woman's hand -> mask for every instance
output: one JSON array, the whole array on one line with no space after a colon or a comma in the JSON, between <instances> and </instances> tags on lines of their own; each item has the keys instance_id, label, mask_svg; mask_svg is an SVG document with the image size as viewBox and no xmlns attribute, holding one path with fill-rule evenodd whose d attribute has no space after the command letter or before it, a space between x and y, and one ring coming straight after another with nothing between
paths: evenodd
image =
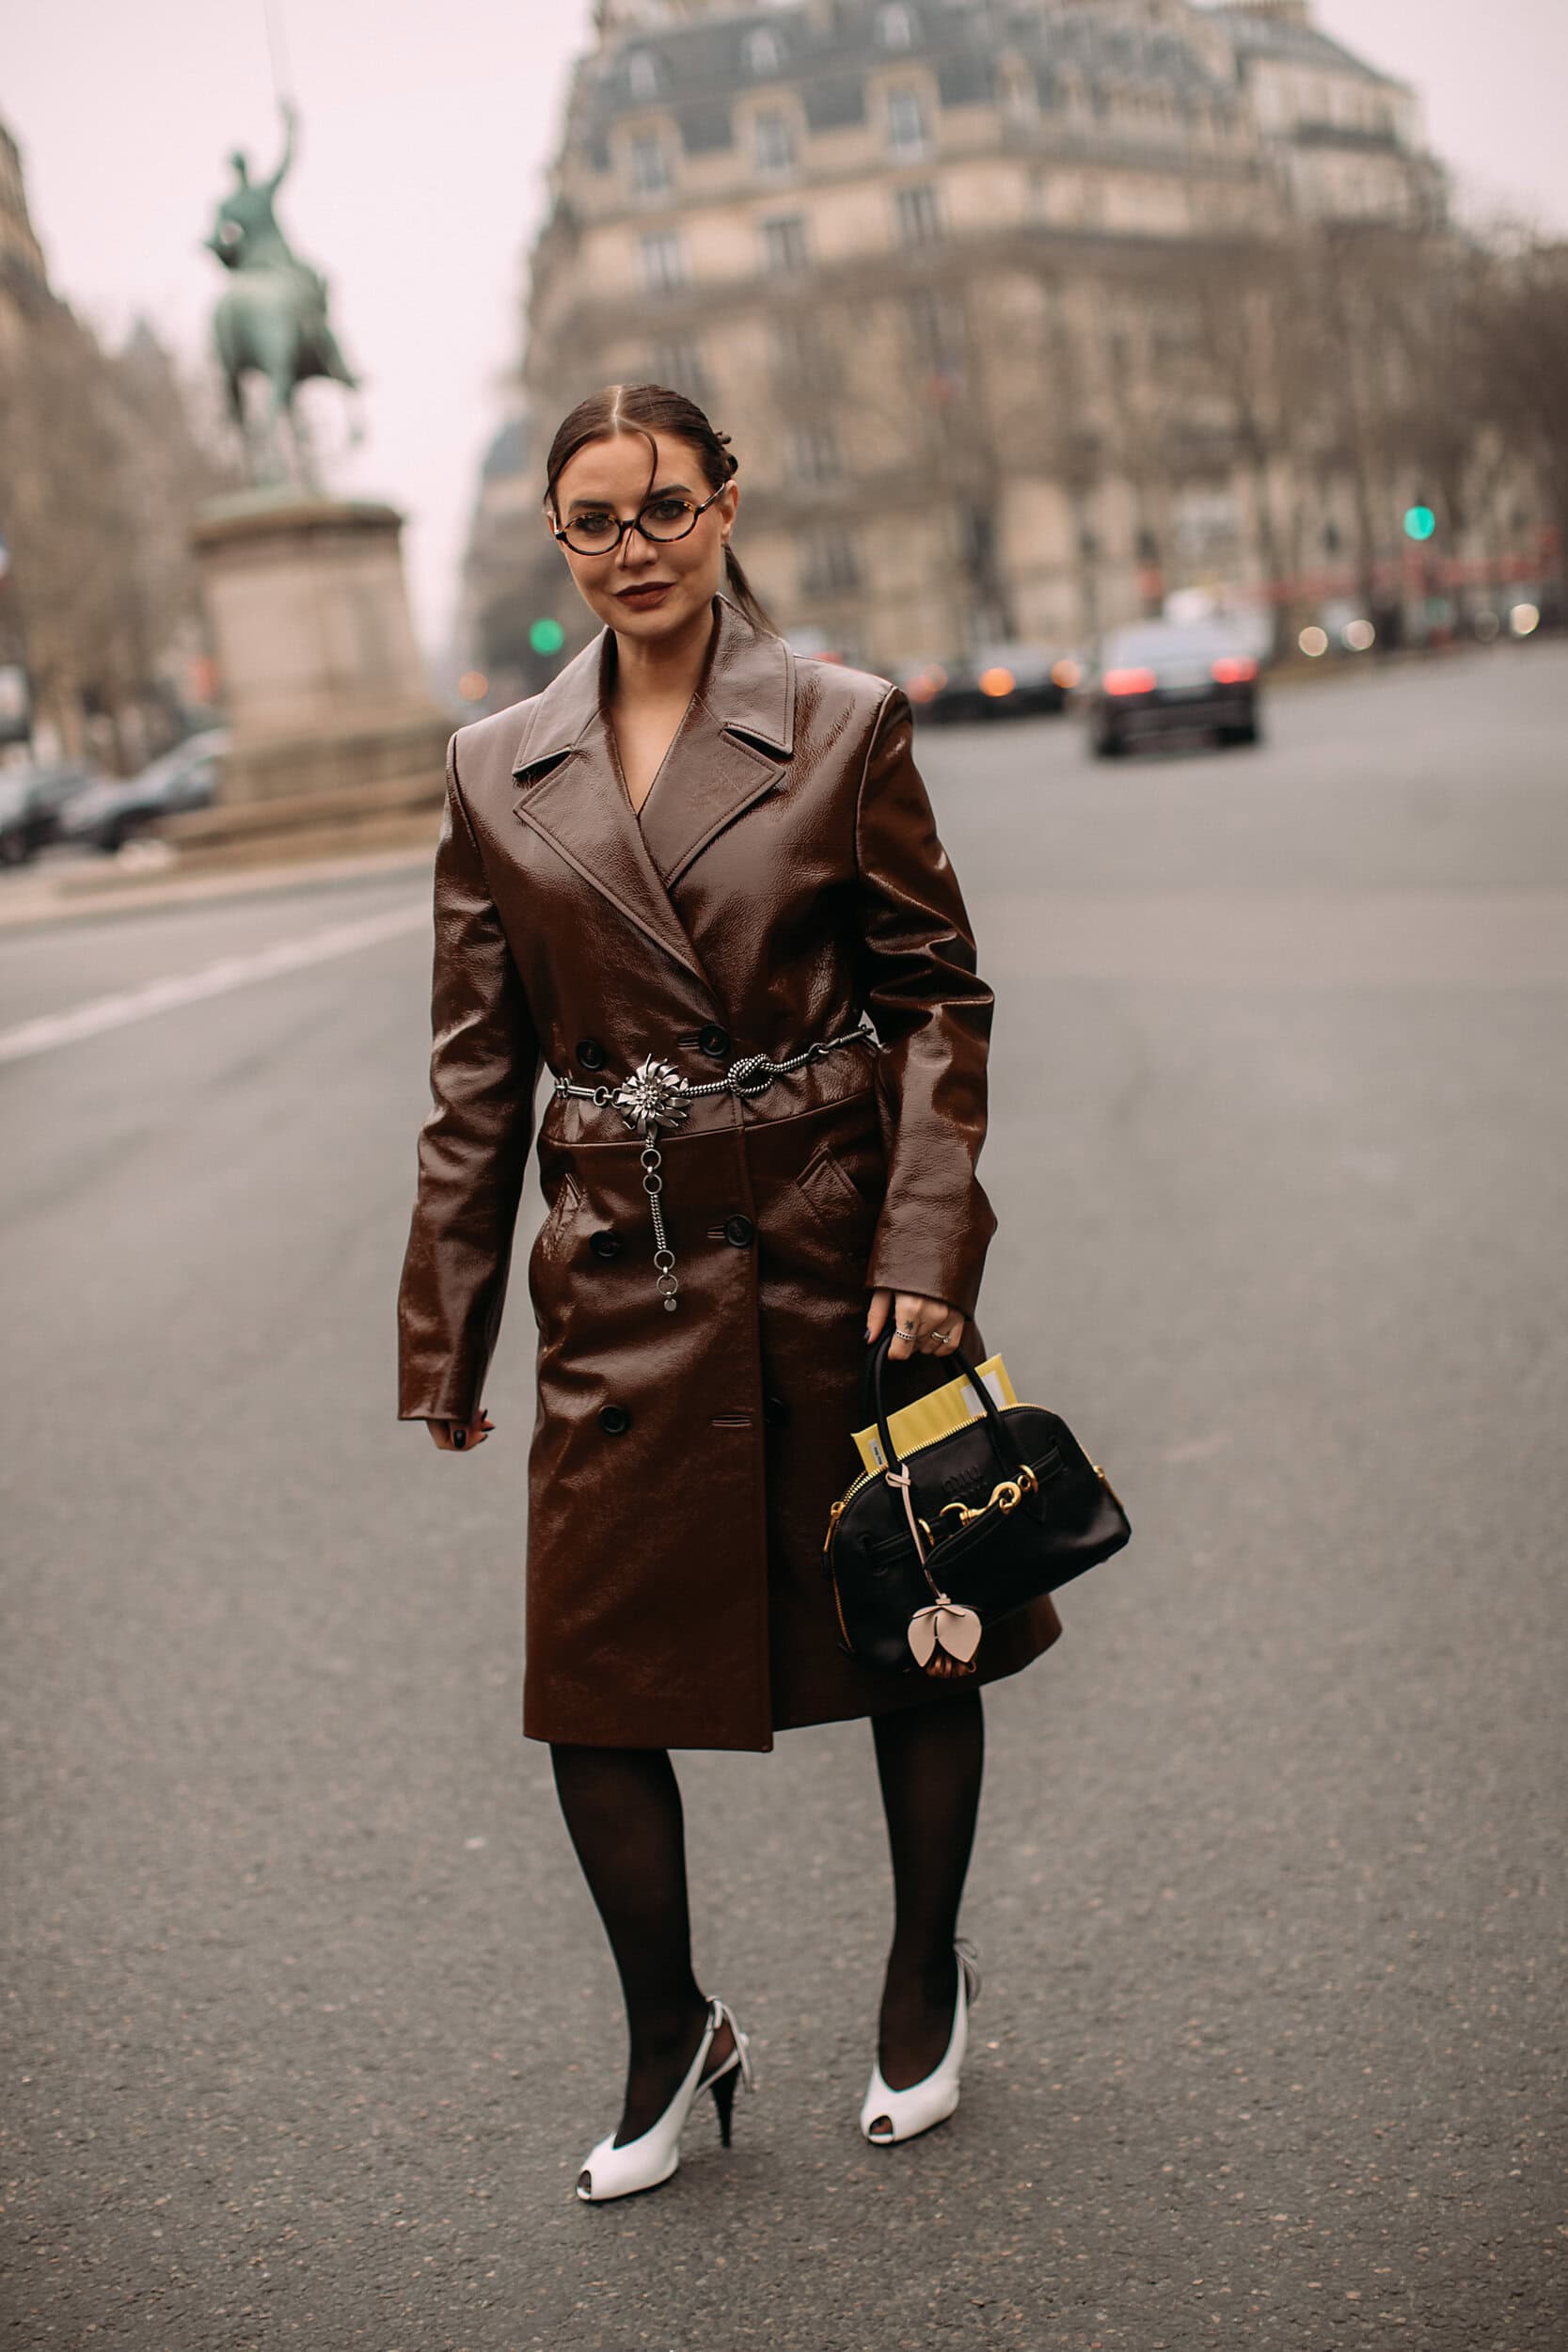
<instances>
[{"instance_id":1,"label":"woman's hand","mask_svg":"<svg viewBox=\"0 0 1568 2352\"><path fill-rule=\"evenodd\" d=\"M478 1419L467 1423L446 1420L431 1420L427 1424L437 1449L452 1451L473 1451L491 1432L493 1425L486 1410L482 1407Z\"/></svg>"},{"instance_id":2,"label":"woman's hand","mask_svg":"<svg viewBox=\"0 0 1568 2352\"><path fill-rule=\"evenodd\" d=\"M916 1294L894 1294L884 1286L874 1290L866 1324L866 1338L874 1343L883 1328L891 1304L895 1312L895 1336L888 1349L889 1359L904 1359L917 1352L940 1357L948 1354L961 1339L966 1316L948 1302Z\"/></svg>"}]
</instances>

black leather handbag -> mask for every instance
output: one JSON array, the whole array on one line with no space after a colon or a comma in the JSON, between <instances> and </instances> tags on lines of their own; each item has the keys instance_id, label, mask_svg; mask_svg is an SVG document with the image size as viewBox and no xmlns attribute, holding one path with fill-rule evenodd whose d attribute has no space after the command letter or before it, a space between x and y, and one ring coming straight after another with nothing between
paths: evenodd
<instances>
[{"instance_id":1,"label":"black leather handbag","mask_svg":"<svg viewBox=\"0 0 1568 2352\"><path fill-rule=\"evenodd\" d=\"M980 1397L984 1415L897 1456L883 1401L883 1368L894 1333L891 1318L866 1354L862 1423L877 1422L886 1469L863 1471L832 1508L824 1549L843 1647L862 1664L946 1677L978 1672L978 1650L986 1629L1109 1557L1131 1540L1131 1521L1108 1481L1058 1414L1029 1403L1000 1406L958 1349L941 1359L944 1382L955 1363Z\"/></svg>"}]
</instances>

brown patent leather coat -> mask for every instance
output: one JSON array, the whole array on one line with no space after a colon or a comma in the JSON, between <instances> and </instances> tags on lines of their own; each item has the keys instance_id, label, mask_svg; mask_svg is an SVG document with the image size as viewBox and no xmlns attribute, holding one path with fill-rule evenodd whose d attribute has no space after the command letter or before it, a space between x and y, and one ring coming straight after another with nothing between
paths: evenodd
<instances>
[{"instance_id":1,"label":"brown patent leather coat","mask_svg":"<svg viewBox=\"0 0 1568 2352\"><path fill-rule=\"evenodd\" d=\"M975 1172L986 1127L991 993L978 976L966 910L911 752L911 712L902 691L867 673L797 657L721 593L705 672L640 815L630 805L605 708L616 641L606 628L535 697L458 730L449 753L447 805L436 860L432 1092L399 1298L399 1418L476 1417L500 1317L541 1073L613 1089L651 1054L699 1084L748 1053L781 1059L870 1015L879 1042L847 1044L744 1100L728 1090L697 1099L657 1139L677 1307L660 1297L640 1138L617 1110L547 1091L535 1139L547 1212L527 1263L537 1332L537 1409L531 1443L523 1730L530 1738L608 1744L763 1750L782 1727L874 1713L966 1687L860 1667L839 1649L822 1549L830 1504L853 1475L865 1312L874 1285L940 1296L965 1311L971 1360L988 1351L974 1315L995 1216ZM1049 1598L984 1637L981 1679L1017 1671L1062 1630ZM889 1364L894 1406L942 1377L932 1358Z\"/></svg>"}]
</instances>

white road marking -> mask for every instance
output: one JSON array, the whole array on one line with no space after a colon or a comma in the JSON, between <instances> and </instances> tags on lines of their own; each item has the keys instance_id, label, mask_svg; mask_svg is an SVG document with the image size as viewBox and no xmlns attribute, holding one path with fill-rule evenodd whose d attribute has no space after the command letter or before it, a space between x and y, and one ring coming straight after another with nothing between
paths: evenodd
<instances>
[{"instance_id":1,"label":"white road marking","mask_svg":"<svg viewBox=\"0 0 1568 2352\"><path fill-rule=\"evenodd\" d=\"M171 976L135 989L84 1003L61 1014L43 1016L0 1033L0 1062L14 1061L123 1026L156 1013L200 1001L252 983L348 954L392 938L430 928L430 907L423 901L277 943L249 954L225 958L186 974Z\"/></svg>"}]
</instances>

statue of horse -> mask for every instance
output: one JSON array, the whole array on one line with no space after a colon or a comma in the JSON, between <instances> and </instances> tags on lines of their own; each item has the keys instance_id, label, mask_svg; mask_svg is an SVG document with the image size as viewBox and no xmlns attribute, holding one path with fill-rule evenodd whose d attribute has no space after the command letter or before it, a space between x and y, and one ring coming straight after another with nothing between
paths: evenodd
<instances>
[{"instance_id":1,"label":"statue of horse","mask_svg":"<svg viewBox=\"0 0 1568 2352\"><path fill-rule=\"evenodd\" d=\"M225 376L229 412L242 441L251 480L259 485L281 484L292 479L281 430L286 423L293 453L293 478L309 489L320 489L308 423L294 404L295 388L311 377L330 378L357 392L360 384L341 353L328 318L328 287L322 275L293 253L277 221L273 201L293 160L296 110L284 102L285 145L278 167L269 180L252 183L244 152L231 156L236 184L219 204L213 232L204 242L234 278L214 310L214 339ZM246 406L245 378L254 372L265 377L269 394L260 420L253 420ZM352 438L362 437L356 421Z\"/></svg>"}]
</instances>

